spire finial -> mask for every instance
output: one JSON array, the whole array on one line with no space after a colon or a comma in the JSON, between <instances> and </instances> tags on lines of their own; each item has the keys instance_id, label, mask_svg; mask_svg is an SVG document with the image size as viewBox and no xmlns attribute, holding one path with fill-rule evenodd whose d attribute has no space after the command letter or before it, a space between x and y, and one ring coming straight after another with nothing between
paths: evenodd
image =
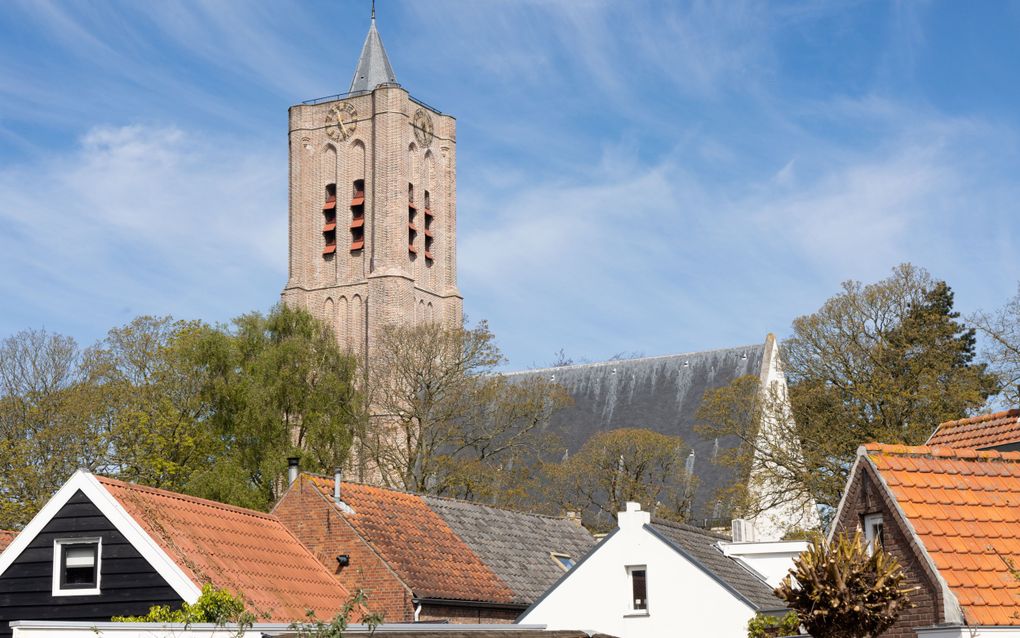
<instances>
[{"instance_id":1,"label":"spire finial","mask_svg":"<svg viewBox=\"0 0 1020 638\"><path fill-rule=\"evenodd\" d=\"M375 18L375 0L372 0L371 7L371 18L374 22Z\"/></svg>"}]
</instances>

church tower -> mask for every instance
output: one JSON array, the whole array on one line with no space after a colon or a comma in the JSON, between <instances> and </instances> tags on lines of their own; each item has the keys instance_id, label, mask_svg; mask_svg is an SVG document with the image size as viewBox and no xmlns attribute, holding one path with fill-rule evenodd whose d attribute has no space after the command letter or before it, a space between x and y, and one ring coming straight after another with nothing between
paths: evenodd
<instances>
[{"instance_id":1,"label":"church tower","mask_svg":"<svg viewBox=\"0 0 1020 638\"><path fill-rule=\"evenodd\" d=\"M334 326L339 342L365 361L371 356L379 329L386 324L434 321L458 327L462 319L462 301L456 280L456 152L455 119L415 99L398 84L377 30L373 8L372 19L348 93L309 101L289 108L289 278L282 295L284 303L304 308Z\"/></svg>"}]
</instances>

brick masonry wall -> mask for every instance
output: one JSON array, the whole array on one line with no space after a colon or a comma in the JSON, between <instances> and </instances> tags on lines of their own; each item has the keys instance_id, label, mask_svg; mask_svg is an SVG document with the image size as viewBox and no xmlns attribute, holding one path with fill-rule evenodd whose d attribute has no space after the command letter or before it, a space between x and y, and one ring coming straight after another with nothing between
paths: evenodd
<instances>
[{"instance_id":1,"label":"brick masonry wall","mask_svg":"<svg viewBox=\"0 0 1020 638\"><path fill-rule=\"evenodd\" d=\"M902 613L895 624L882 634L882 638L916 638L915 628L932 626L942 622L943 614L941 590L936 577L921 556L903 524L889 495L881 486L873 468L863 459L848 488L843 509L835 525L836 533L845 532L853 534L856 529L861 529L864 516L881 512L883 519L885 549L897 558L906 573L905 585L920 587L911 596L911 601L917 606Z\"/></svg>"},{"instance_id":2,"label":"brick masonry wall","mask_svg":"<svg viewBox=\"0 0 1020 638\"><path fill-rule=\"evenodd\" d=\"M323 497L305 477L301 476L277 504L273 512L313 553L323 565L335 573L339 581L352 593L360 589L366 593L368 609L383 614L385 622L409 622L413 620L412 593L388 566ZM335 557L342 554L350 555L350 565L341 570Z\"/></svg>"},{"instance_id":3,"label":"brick masonry wall","mask_svg":"<svg viewBox=\"0 0 1020 638\"><path fill-rule=\"evenodd\" d=\"M419 621L426 622L447 621L454 624L508 624L513 623L523 610L492 609L479 607L465 607L449 605L435 605L423 604L419 617Z\"/></svg>"}]
</instances>

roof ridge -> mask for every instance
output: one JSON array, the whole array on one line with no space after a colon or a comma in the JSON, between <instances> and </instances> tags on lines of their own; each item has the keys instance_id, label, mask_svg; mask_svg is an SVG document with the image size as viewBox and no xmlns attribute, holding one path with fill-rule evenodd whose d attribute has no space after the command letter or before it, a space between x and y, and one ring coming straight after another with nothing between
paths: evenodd
<instances>
[{"instance_id":1,"label":"roof ridge","mask_svg":"<svg viewBox=\"0 0 1020 638\"><path fill-rule=\"evenodd\" d=\"M429 494L388 487L383 487L355 481L343 480L340 483L386 491L425 498L433 498L443 500L500 511L555 520L568 521L567 516L558 516L509 508L497 507L474 501L447 496ZM335 478L311 472L302 471L300 474L332 482Z\"/></svg>"},{"instance_id":2,"label":"roof ridge","mask_svg":"<svg viewBox=\"0 0 1020 638\"><path fill-rule=\"evenodd\" d=\"M965 448L955 448L944 446L931 446L927 445L911 446L900 444L887 444L872 442L860 447L868 456L881 455L921 457L934 459L945 458L954 458L964 460L971 460L1005 462L1020 462L1020 452L1002 452L994 450L980 450Z\"/></svg>"},{"instance_id":3,"label":"roof ridge","mask_svg":"<svg viewBox=\"0 0 1020 638\"><path fill-rule=\"evenodd\" d=\"M97 480L104 484L117 486L136 491L146 492L209 507L279 522L279 519L272 514L251 509L232 505L212 500L154 487L124 481L101 475L96 475Z\"/></svg>"},{"instance_id":4,"label":"roof ridge","mask_svg":"<svg viewBox=\"0 0 1020 638\"><path fill-rule=\"evenodd\" d=\"M676 529L697 533L701 535L719 540L724 540L729 541L730 539L722 534L694 526L687 523L683 523L660 518L652 518L650 522L654 525L659 525Z\"/></svg>"},{"instance_id":5,"label":"roof ridge","mask_svg":"<svg viewBox=\"0 0 1020 638\"><path fill-rule=\"evenodd\" d=\"M700 351L693 351L662 355L629 358L625 359L612 359L601 361L558 366L553 366L505 372L500 373L504 376L508 376L560 370L567 370L608 365L614 364L665 359L687 356L708 354L722 352L743 350L753 348L764 348L764 344L748 344L746 345Z\"/></svg>"},{"instance_id":6,"label":"roof ridge","mask_svg":"<svg viewBox=\"0 0 1020 638\"><path fill-rule=\"evenodd\" d=\"M1003 418L1012 417L1016 417L1020 420L1020 409L1014 408L997 412L984 414L943 422L938 425L936 429L950 428Z\"/></svg>"}]
</instances>

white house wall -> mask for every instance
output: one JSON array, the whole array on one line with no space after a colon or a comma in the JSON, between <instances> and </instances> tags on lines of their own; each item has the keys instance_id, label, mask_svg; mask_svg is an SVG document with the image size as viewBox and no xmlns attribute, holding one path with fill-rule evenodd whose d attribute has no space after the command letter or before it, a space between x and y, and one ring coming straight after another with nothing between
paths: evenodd
<instances>
[{"instance_id":1,"label":"white house wall","mask_svg":"<svg viewBox=\"0 0 1020 638\"><path fill-rule=\"evenodd\" d=\"M747 621L754 615L753 610L715 580L644 528L626 529L622 528L608 538L518 621L522 623L547 625L550 630L569 629L591 630L624 638L649 638L685 636L711 636L715 638L745 638ZM626 568L633 565L647 565L648 615L634 616L629 610L631 587Z\"/></svg>"}]
</instances>

